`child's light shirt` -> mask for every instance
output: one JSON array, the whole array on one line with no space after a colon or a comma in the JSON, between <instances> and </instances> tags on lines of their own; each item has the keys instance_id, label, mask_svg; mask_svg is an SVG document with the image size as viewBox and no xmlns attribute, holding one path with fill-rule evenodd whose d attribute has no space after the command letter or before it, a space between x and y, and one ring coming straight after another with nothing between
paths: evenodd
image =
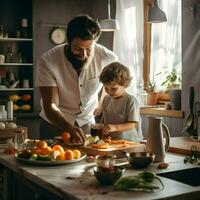
<instances>
[{"instance_id":1,"label":"child's light shirt","mask_svg":"<svg viewBox=\"0 0 200 200\"><path fill-rule=\"evenodd\" d=\"M108 95L104 98L102 106L103 110L103 122L106 124L117 124L131 122L136 122L136 128L132 130L121 132L123 133L112 133L110 134L113 139L125 139L133 141L140 141L144 138L143 137L141 129L141 120L139 103L135 97L129 94L126 94L126 95L120 98L116 99L113 98Z\"/></svg>"}]
</instances>

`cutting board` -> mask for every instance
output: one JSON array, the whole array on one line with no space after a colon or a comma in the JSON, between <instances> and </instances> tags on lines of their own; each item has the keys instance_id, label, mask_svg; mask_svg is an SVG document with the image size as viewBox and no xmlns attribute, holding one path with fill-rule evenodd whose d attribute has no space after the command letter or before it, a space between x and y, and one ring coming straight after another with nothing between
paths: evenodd
<instances>
[{"instance_id":1,"label":"cutting board","mask_svg":"<svg viewBox=\"0 0 200 200\"><path fill-rule=\"evenodd\" d=\"M85 147L83 146L79 147L80 149L84 151L89 155L110 155L108 154L122 155L124 151L125 152L145 152L146 148L146 145L144 144L142 144L138 143L140 144L129 145L131 146L121 148L117 147L119 148L114 148L114 147L106 149L101 149L95 148L91 146Z\"/></svg>"}]
</instances>

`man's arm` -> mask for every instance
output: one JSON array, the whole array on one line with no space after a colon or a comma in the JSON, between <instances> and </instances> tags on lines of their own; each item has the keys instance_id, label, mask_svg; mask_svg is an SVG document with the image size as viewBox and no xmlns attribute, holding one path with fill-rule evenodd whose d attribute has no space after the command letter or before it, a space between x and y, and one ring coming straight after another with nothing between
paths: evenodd
<instances>
[{"instance_id":1,"label":"man's arm","mask_svg":"<svg viewBox=\"0 0 200 200\"><path fill-rule=\"evenodd\" d=\"M103 86L99 100L99 105L98 106L94 111L94 116L99 116L102 112L102 104L104 97L108 94L105 92L105 88Z\"/></svg>"},{"instance_id":2,"label":"man's arm","mask_svg":"<svg viewBox=\"0 0 200 200\"><path fill-rule=\"evenodd\" d=\"M66 131L70 133L71 138L77 141L83 141L85 137L85 135L80 128L74 126L68 122L67 121L64 117L63 113L60 110L58 106L59 102L58 88L55 86L41 86L43 87L39 87L43 102L43 105L45 113L46 116L51 123L59 128L63 131Z\"/></svg>"}]
</instances>

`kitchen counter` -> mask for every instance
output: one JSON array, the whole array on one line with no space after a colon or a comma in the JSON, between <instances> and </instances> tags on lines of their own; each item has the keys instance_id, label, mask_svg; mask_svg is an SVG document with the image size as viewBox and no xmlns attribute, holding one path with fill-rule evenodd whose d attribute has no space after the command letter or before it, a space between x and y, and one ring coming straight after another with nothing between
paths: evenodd
<instances>
[{"instance_id":1,"label":"kitchen counter","mask_svg":"<svg viewBox=\"0 0 200 200\"><path fill-rule=\"evenodd\" d=\"M191 148L193 145L199 148L197 149L200 149L200 141L195 141L191 138L188 136L184 136L186 137L171 137L170 139L170 143L169 147L168 152L170 152L183 155L189 155L191 152ZM147 141L145 139L142 143L146 144Z\"/></svg>"},{"instance_id":2,"label":"kitchen counter","mask_svg":"<svg viewBox=\"0 0 200 200\"><path fill-rule=\"evenodd\" d=\"M200 195L200 187L193 187L179 182L164 178L161 178L166 188L157 190L153 192L135 192L113 191L111 186L107 187L99 185L93 175L92 169L95 163L88 163L84 160L76 163L65 165L47 167L41 166L30 165L19 162L16 161L13 156L6 155L0 154L0 163L7 168L16 173L20 176L37 185L38 185L53 194L59 197L59 199L78 199L91 200L110 199L108 200L116 199L114 200L121 199L133 199L133 195L135 200L140 199L146 200L153 199L189 199L196 200ZM184 157L179 155L168 153L166 156L166 160L170 165L167 169L162 171L162 172L179 170L183 168L189 168L194 167L194 165L182 163ZM157 169L157 164L153 163L148 168L144 169L150 171L157 173L161 171ZM137 173L141 170L136 170L128 168L124 175L132 175Z\"/></svg>"},{"instance_id":3,"label":"kitchen counter","mask_svg":"<svg viewBox=\"0 0 200 200\"><path fill-rule=\"evenodd\" d=\"M170 117L183 118L184 116L184 112L179 110L166 110L165 108L157 106L149 106L145 107L141 107L140 110L141 115L154 115L166 117Z\"/></svg>"},{"instance_id":4,"label":"kitchen counter","mask_svg":"<svg viewBox=\"0 0 200 200\"><path fill-rule=\"evenodd\" d=\"M171 152L172 152L185 155L189 155L191 150L191 146L197 146L200 150L200 141L194 141L192 138L188 137L171 137L170 140L170 146L168 151Z\"/></svg>"}]
</instances>

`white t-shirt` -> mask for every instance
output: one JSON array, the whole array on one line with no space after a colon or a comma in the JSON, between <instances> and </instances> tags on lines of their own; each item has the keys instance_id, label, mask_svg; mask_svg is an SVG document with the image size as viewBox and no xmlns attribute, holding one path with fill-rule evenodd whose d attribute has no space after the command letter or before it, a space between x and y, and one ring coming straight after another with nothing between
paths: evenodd
<instances>
[{"instance_id":1,"label":"white t-shirt","mask_svg":"<svg viewBox=\"0 0 200 200\"><path fill-rule=\"evenodd\" d=\"M64 115L67 121L73 124L76 122L81 126L87 123L95 121L94 120L93 112L96 107L98 103L98 94L103 86L99 81L99 76L103 68L108 64L112 62L117 61L117 56L112 52L106 48L99 44L95 44L95 50L94 55L89 65L85 65L79 76L77 74L72 65L65 56L64 52L64 48L65 44L57 46L43 54L39 60L37 65L36 78L36 86L57 86L59 94L59 108ZM42 98L41 100L41 105L42 109L40 114L42 118L48 121L47 117L45 115L43 107Z\"/></svg>"}]
</instances>

